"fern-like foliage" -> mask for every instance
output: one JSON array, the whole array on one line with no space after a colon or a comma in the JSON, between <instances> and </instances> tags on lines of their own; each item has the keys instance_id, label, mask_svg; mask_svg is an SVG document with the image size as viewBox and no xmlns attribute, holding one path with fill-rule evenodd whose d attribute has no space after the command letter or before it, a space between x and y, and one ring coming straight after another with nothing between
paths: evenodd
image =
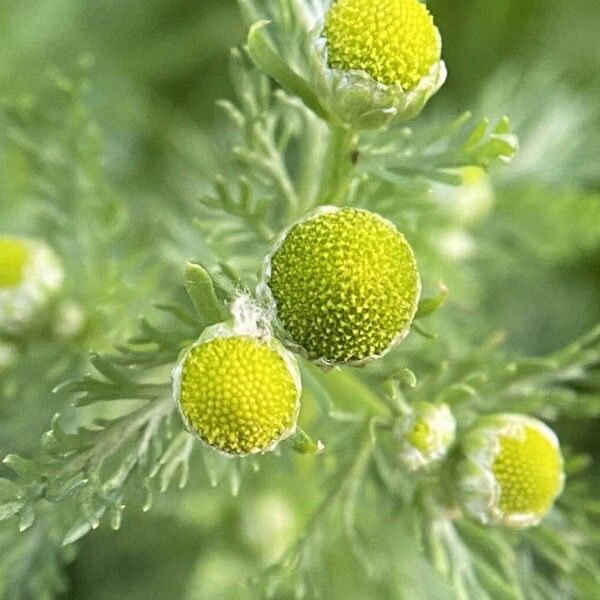
<instances>
[{"instance_id":1,"label":"fern-like foliage","mask_svg":"<svg viewBox=\"0 0 600 600\"><path fill-rule=\"evenodd\" d=\"M61 547L68 529L85 529L85 522L73 523L70 512L73 501L92 523L97 511L95 494L115 497L115 482L102 489L102 484L91 480L80 482L112 453L108 439L110 435L103 425L67 436L56 421L43 440L43 459L35 449L54 412L65 410L64 420L72 425L75 416L66 406L69 396L66 388L53 396L50 389L83 370L90 348L105 349L128 328L137 303L162 269L158 263L150 269L144 236L152 237L153 225L142 226L137 233L131 228L132 216L122 194L117 192L105 170L101 134L87 106L89 61L83 58L69 77L54 71L47 75L45 96L3 97L0 113L0 170L3 186L0 218L4 232L42 238L57 251L67 274L65 283L41 318L23 335L0 333L0 345L5 355L0 365L0 451L5 462L1 468L1 520L15 518L19 527L6 524L1 527L2 547L14 549L0 557L1 598L50 598L65 587L61 563L74 553ZM63 502L58 510L48 502ZM105 453L98 448L105 439ZM22 452L27 458L8 453Z\"/></svg>"},{"instance_id":2,"label":"fern-like foliage","mask_svg":"<svg viewBox=\"0 0 600 600\"><path fill-rule=\"evenodd\" d=\"M258 53L251 33L248 47L234 50L231 59L235 98L219 103L230 122L231 157L207 194L204 190L173 216L170 245L201 235L198 251L187 267L183 286L169 285L153 317L140 319L137 331L121 342L95 335L101 347L90 358L91 372L81 377L73 365L59 371L60 379L76 375L54 389L58 397L70 396L74 407L54 416L37 457L6 454L0 486L0 540L17 548L13 556L0 558L0 589L7 598L50 597L61 590L60 563L70 558L69 546L105 522L118 530L126 504L135 504L141 490L143 510L176 479L180 487L197 474L189 469L195 453L201 456L211 485L227 479L233 493L267 458L227 459L200 445L183 427L172 397L170 374L180 354L211 324L230 318L228 307L242 290L252 294L261 262L274 235L322 203L367 207L397 222L421 255L425 289L435 290L440 275L476 288L476 282L458 258L446 259L438 240L459 230L478 248L495 243L465 228L439 197L453 186L465 186L465 169L490 169L511 161L519 146L505 116L494 122L464 114L441 125L419 121L359 135L330 125L310 99L319 91L304 88L300 97L278 85L253 64ZM572 453L567 456L567 487L557 506L541 526L520 532L478 526L464 516L450 486L456 455L427 475L408 474L399 463L394 427L399 417L420 400L451 406L461 435L480 414L523 412L560 424L600 417L600 329L565 348L542 358L507 357L501 333L486 336L465 326L468 302L453 304L451 286L449 305L461 315L457 328L443 305L449 290L443 285L420 303L413 335L405 343L368 369L324 372L305 362L301 364L304 387L301 432L278 451L292 478L308 470L320 495L295 542L267 569L231 591L231 597L284 598L324 598L332 587L322 568L334 552L351 553L368 580L386 597L402 597L397 578L381 555L393 549L406 570L413 564L434 580L434 569L450 587L440 597L505 599L592 598L600 583L595 556L600 538L599 507L587 486L588 457ZM72 277L70 296L83 307L122 301L132 286L115 285L141 256L129 250L124 201L106 188L96 153L96 132L82 114L83 106L78 99L61 141L70 149L63 163L12 125L10 139L37 171L47 174L33 191L35 210L65 257ZM269 38L278 61L287 61L294 89L303 86L313 58L308 45L322 3L288 0L278 3L243 0L242 10L248 21L271 20ZM75 241L63 233L72 214L77 221ZM75 357L88 348L85 336L71 349ZM61 79L61 93L72 99L73 84ZM98 329L107 319L102 313L88 317ZM159 285L153 280L143 287L148 298ZM297 452L312 454L309 468L303 463ZM120 246L120 266L110 250ZM150 239L130 246L153 247ZM97 271L105 263L104 277L98 282ZM15 174L13 192L22 188Z\"/></svg>"}]
</instances>

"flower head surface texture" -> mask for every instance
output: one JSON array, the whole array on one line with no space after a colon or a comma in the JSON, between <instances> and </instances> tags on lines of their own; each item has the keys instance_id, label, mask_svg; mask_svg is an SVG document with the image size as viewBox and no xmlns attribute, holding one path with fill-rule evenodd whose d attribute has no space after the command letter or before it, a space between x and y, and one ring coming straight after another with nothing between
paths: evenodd
<instances>
[{"instance_id":1,"label":"flower head surface texture","mask_svg":"<svg viewBox=\"0 0 600 600\"><path fill-rule=\"evenodd\" d=\"M500 489L499 507L501 511L507 514L529 513L544 514L551 506L560 487L561 459L554 444L537 428L525 425L518 436L506 435L501 437L499 441L500 450L494 461L492 470Z\"/></svg>"},{"instance_id":2,"label":"flower head surface texture","mask_svg":"<svg viewBox=\"0 0 600 600\"><path fill-rule=\"evenodd\" d=\"M417 0L337 0L327 14L325 30L329 63L332 68L343 70L363 70L375 80L385 85L400 84L405 91L414 89L435 63L440 60L441 50L439 35L432 18L425 5Z\"/></svg>"},{"instance_id":3,"label":"flower head surface texture","mask_svg":"<svg viewBox=\"0 0 600 600\"><path fill-rule=\"evenodd\" d=\"M190 429L207 444L229 455L242 455L267 451L279 441L294 431L297 412L298 386L289 364L282 355L271 343L250 337L218 337L193 346L184 357L181 368L178 398L180 409Z\"/></svg>"},{"instance_id":4,"label":"flower head surface texture","mask_svg":"<svg viewBox=\"0 0 600 600\"><path fill-rule=\"evenodd\" d=\"M303 349L310 359L330 364L361 363L380 356L406 335L415 313L420 293L420 282L413 252L403 235L389 222L374 213L351 208L335 209L325 208L293 226L284 236L272 255L267 266L266 280L275 302L278 319L296 345Z\"/></svg>"},{"instance_id":5,"label":"flower head surface texture","mask_svg":"<svg viewBox=\"0 0 600 600\"><path fill-rule=\"evenodd\" d=\"M484 522L520 527L536 524L545 516L562 490L564 478L562 458L558 441L554 433L540 421L523 415L498 415L482 419L463 441L466 460L462 465L461 485L466 494L466 510Z\"/></svg>"},{"instance_id":6,"label":"flower head surface texture","mask_svg":"<svg viewBox=\"0 0 600 600\"><path fill-rule=\"evenodd\" d=\"M29 250L26 244L20 240L11 238L0 238L0 288L9 288L17 286L23 281L25 269L29 259Z\"/></svg>"}]
</instances>

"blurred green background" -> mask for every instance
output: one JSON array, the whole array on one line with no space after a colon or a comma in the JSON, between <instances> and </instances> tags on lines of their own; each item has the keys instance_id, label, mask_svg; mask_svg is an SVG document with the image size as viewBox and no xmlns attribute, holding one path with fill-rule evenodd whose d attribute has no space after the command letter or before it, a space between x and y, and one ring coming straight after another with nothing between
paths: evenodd
<instances>
[{"instance_id":1,"label":"blurred green background","mask_svg":"<svg viewBox=\"0 0 600 600\"><path fill-rule=\"evenodd\" d=\"M526 2L519 0L430 0L428 4L442 33L449 76L447 84L427 108L424 119L437 119L470 109L483 114L508 114L523 140L523 151L515 164L495 176L497 199L492 217L477 225L477 235L502 240L503 253L480 251L473 264L482 264L484 297L472 319L489 330L505 329L508 346L517 352L540 354L556 350L600 321L600 57L598 0ZM184 215L187 203L205 188L227 148L224 120L214 101L232 92L228 79L228 47L243 43L244 33L234 0L0 0L0 95L8 99L46 93L49 71L58 69L71 77L82 57L89 61L87 105L103 133L105 165L110 181L140 217L138 236L152 217L169 220L167 205L179 205ZM102 529L84 538L78 556L67 568L68 589L65 600L234 598L230 592L219 593L273 559L298 532L306 509L294 505L295 493L304 483L270 479L277 469L267 470L233 499L225 488L209 488L198 479L183 493L169 493L147 514L128 509L121 532ZM336 554L334 542L326 560L336 598L390 597L385 589L362 589L353 562ZM597 453L597 422L569 433L575 446ZM412 573L395 573L406 598L418 598L424 582ZM427 580L431 598L445 598L448 591L431 576L424 565L418 576ZM382 551L390 543L380 523ZM7 202L6 190L0 189L0 203ZM416 549L404 549L418 563ZM178 251L183 258L188 247L183 242Z\"/></svg>"}]
</instances>

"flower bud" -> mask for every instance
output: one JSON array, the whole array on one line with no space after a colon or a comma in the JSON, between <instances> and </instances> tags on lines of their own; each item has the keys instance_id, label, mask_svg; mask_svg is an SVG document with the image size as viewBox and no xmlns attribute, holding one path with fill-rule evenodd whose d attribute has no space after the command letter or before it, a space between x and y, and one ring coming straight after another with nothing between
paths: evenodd
<instances>
[{"instance_id":1,"label":"flower bud","mask_svg":"<svg viewBox=\"0 0 600 600\"><path fill-rule=\"evenodd\" d=\"M292 347L323 366L342 364L360 365L380 357L407 335L416 311L421 289L415 258L407 241L392 223L369 211L347 208L324 207L295 224L280 237L264 263L262 288L272 302L278 324L287 332Z\"/></svg>"},{"instance_id":2,"label":"flower bud","mask_svg":"<svg viewBox=\"0 0 600 600\"><path fill-rule=\"evenodd\" d=\"M194 345L184 353L173 374L174 394L182 416L190 432L208 445L228 455L237 456L266 452L274 449L279 442L293 434L296 428L301 388L300 377L295 358L274 340L236 333L235 329L221 324L208 329Z\"/></svg>"},{"instance_id":3,"label":"flower bud","mask_svg":"<svg viewBox=\"0 0 600 600\"><path fill-rule=\"evenodd\" d=\"M0 237L0 330L9 333L17 333L32 322L41 309L47 304L51 296L62 284L63 272L59 262L53 251L42 242L23 238Z\"/></svg>"},{"instance_id":4,"label":"flower bud","mask_svg":"<svg viewBox=\"0 0 600 600\"><path fill-rule=\"evenodd\" d=\"M402 417L398 425L397 434L401 441L400 458L403 465L410 471L415 471L424 469L445 458L450 447L455 440L456 422L448 406L444 404L436 405L420 401L414 408L412 412Z\"/></svg>"},{"instance_id":5,"label":"flower bud","mask_svg":"<svg viewBox=\"0 0 600 600\"><path fill-rule=\"evenodd\" d=\"M525 527L537 524L548 512L562 490L564 482L563 462L557 437L545 424L531 417L515 414L501 414L480 419L462 441L463 456L458 466L459 486L462 503L466 512L485 524Z\"/></svg>"}]
</instances>

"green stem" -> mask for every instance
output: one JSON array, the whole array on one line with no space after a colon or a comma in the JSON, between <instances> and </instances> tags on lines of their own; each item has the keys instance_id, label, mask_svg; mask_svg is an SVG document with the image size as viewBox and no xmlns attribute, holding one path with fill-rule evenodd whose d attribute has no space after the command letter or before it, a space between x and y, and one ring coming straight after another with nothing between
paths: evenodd
<instances>
[{"instance_id":1,"label":"green stem","mask_svg":"<svg viewBox=\"0 0 600 600\"><path fill-rule=\"evenodd\" d=\"M373 445L367 427L364 427L359 438L363 443L357 444L358 449L350 465L344 469L339 469L333 484L329 491L310 516L302 530L302 535L286 551L281 559L263 571L258 578L265 578L290 564L297 563L310 545L309 541L323 526L322 521L336 504L342 500L345 494L358 493L360 487L356 486L353 490L353 483L359 482L369 465L373 451ZM252 581L256 582L257 578Z\"/></svg>"},{"instance_id":2,"label":"green stem","mask_svg":"<svg viewBox=\"0 0 600 600\"><path fill-rule=\"evenodd\" d=\"M320 183L318 175L322 165L323 160L322 149L323 144L328 135L329 128L324 128L322 121L312 118L307 121L305 149L302 154L302 159L301 174L299 178L298 192L300 199L302 214L308 211L318 203L318 195Z\"/></svg>"},{"instance_id":3,"label":"green stem","mask_svg":"<svg viewBox=\"0 0 600 600\"><path fill-rule=\"evenodd\" d=\"M332 126L324 163L319 191L317 199L319 204L339 205L345 197L349 187L352 173L355 163L354 153L356 149L358 134L352 130L341 126Z\"/></svg>"},{"instance_id":4,"label":"green stem","mask_svg":"<svg viewBox=\"0 0 600 600\"><path fill-rule=\"evenodd\" d=\"M353 481L360 480L367 467L372 456L373 449L373 445L365 429L362 437L363 441L352 462L346 470L339 470L340 480L334 485L311 516L305 526L302 537L287 553L300 552L306 541L317 531L321 520L347 490Z\"/></svg>"},{"instance_id":5,"label":"green stem","mask_svg":"<svg viewBox=\"0 0 600 600\"><path fill-rule=\"evenodd\" d=\"M317 374L318 367L311 366L313 373L318 376L320 382L327 390L334 400L338 399L343 404L343 408L351 408L359 409L367 407L370 411L376 415L384 415L389 417L392 414L389 405L385 402L364 383L359 378L350 368L337 368L329 372L324 374L320 370Z\"/></svg>"}]
</instances>

